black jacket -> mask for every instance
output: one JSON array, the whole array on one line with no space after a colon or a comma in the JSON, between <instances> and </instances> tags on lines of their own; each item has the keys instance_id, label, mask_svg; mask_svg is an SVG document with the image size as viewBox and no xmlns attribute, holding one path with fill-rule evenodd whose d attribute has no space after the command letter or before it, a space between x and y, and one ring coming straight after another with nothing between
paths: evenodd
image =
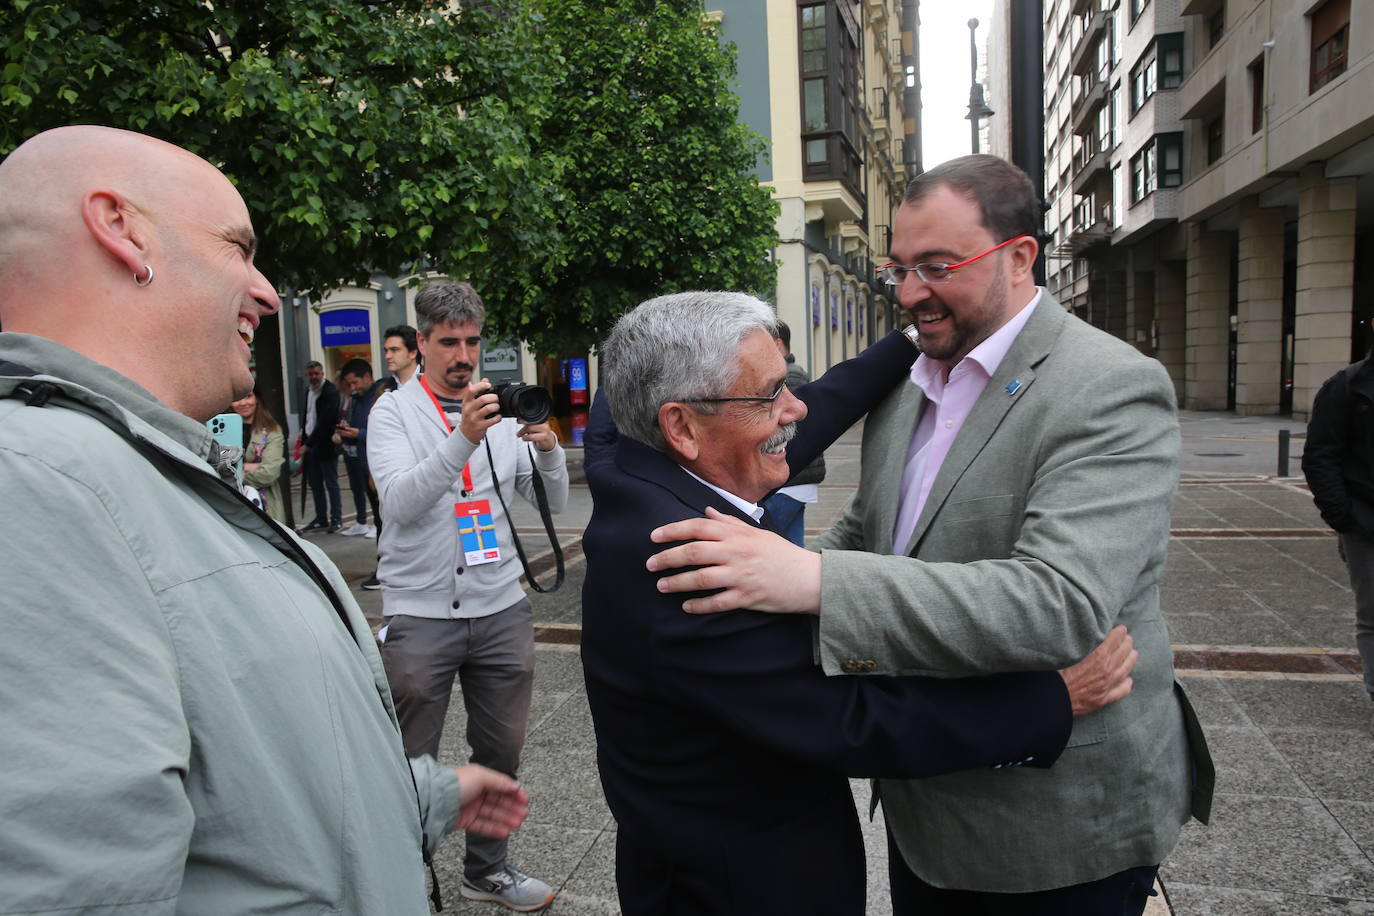
<instances>
[{"instance_id":1,"label":"black jacket","mask_svg":"<svg viewBox=\"0 0 1374 916\"><path fill-rule=\"evenodd\" d=\"M358 430L359 436L355 443L357 447L357 455L366 465L367 428L371 409L381 395L393 389L387 386L388 379L380 379L375 381L364 394L351 400L348 421L348 425Z\"/></svg>"},{"instance_id":2,"label":"black jacket","mask_svg":"<svg viewBox=\"0 0 1374 916\"><path fill-rule=\"evenodd\" d=\"M604 794L619 825L617 844L618 887L624 916L703 916L861 916L864 910L865 865L862 837L846 774L921 776L1001 763L1047 766L1059 755L1072 722L1062 681L1057 674L1029 672L974 679L825 676L813 661L812 622L803 616L739 611L696 617L680 610L684 595L661 595L644 560L665 546L650 542L649 533L660 525L701 515L707 505L744 520L740 511L650 447L622 435L612 448L597 449L585 467L595 507L584 537L587 570L583 594L583 662ZM896 335L798 392L811 411L787 449L794 468L808 462L907 372L913 353Z\"/></svg>"},{"instance_id":3,"label":"black jacket","mask_svg":"<svg viewBox=\"0 0 1374 916\"><path fill-rule=\"evenodd\" d=\"M823 455L817 455L816 459L799 471L788 481L787 486L810 484L818 484L824 480L826 475L825 459ZM798 365L793 354L786 354L787 371L786 384L789 389L794 392L812 380L804 368Z\"/></svg>"},{"instance_id":4,"label":"black jacket","mask_svg":"<svg viewBox=\"0 0 1374 916\"><path fill-rule=\"evenodd\" d=\"M322 382L322 386L316 402L316 422L313 432L305 440L314 458L321 459L332 457L336 452L332 439L340 418L340 395L335 385L327 379ZM300 431L304 435L309 399L309 386L307 385L302 395L300 418Z\"/></svg>"},{"instance_id":5,"label":"black jacket","mask_svg":"<svg viewBox=\"0 0 1374 916\"><path fill-rule=\"evenodd\" d=\"M1374 539L1374 363L1367 357L1338 372L1325 382L1316 395L1310 417L1302 462L1303 471L1323 519L1335 531L1357 533Z\"/></svg>"}]
</instances>

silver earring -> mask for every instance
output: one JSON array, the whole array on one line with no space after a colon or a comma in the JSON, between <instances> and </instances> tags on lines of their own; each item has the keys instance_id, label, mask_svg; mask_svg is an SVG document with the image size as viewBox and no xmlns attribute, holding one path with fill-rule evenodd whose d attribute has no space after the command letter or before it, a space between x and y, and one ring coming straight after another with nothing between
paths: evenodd
<instances>
[{"instance_id":1,"label":"silver earring","mask_svg":"<svg viewBox=\"0 0 1374 916\"><path fill-rule=\"evenodd\" d=\"M133 280L138 287L145 287L150 285L153 280L153 268L149 265L144 264L144 267L147 272L147 278L141 280L138 273L134 273Z\"/></svg>"}]
</instances>

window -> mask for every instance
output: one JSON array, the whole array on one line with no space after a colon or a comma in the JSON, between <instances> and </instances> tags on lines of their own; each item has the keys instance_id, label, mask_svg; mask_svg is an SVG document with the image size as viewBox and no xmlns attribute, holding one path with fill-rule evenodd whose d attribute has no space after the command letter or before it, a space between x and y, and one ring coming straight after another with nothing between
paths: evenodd
<instances>
[{"instance_id":1,"label":"window","mask_svg":"<svg viewBox=\"0 0 1374 916\"><path fill-rule=\"evenodd\" d=\"M1130 104L1132 113L1138 111L1144 103L1156 90L1156 72L1157 68L1156 47L1152 44L1146 51L1131 72L1130 77Z\"/></svg>"},{"instance_id":2,"label":"window","mask_svg":"<svg viewBox=\"0 0 1374 916\"><path fill-rule=\"evenodd\" d=\"M1111 213L1112 217L1111 221L1112 229L1120 226L1123 196L1122 173L1121 166L1118 164L1111 167L1111 182L1112 192Z\"/></svg>"},{"instance_id":3,"label":"window","mask_svg":"<svg viewBox=\"0 0 1374 916\"><path fill-rule=\"evenodd\" d=\"M1183 35L1179 33L1159 35L1157 42L1157 48L1159 72L1158 82L1160 89L1175 89L1181 85L1183 77Z\"/></svg>"},{"instance_id":4,"label":"window","mask_svg":"<svg viewBox=\"0 0 1374 916\"><path fill-rule=\"evenodd\" d=\"M1157 135L1130 160L1130 198L1132 203L1136 203L1159 188L1176 187L1182 183L1182 135L1178 133Z\"/></svg>"},{"instance_id":5,"label":"window","mask_svg":"<svg viewBox=\"0 0 1374 916\"><path fill-rule=\"evenodd\" d=\"M841 180L862 199L859 126L861 60L857 26L849 0L798 1L799 62L801 83L803 174L805 180Z\"/></svg>"},{"instance_id":6,"label":"window","mask_svg":"<svg viewBox=\"0 0 1374 916\"><path fill-rule=\"evenodd\" d=\"M1103 152L1108 152L1117 145L1118 137L1120 83L1116 83L1109 92L1107 103L1098 110L1096 117L1096 130L1097 148Z\"/></svg>"},{"instance_id":7,"label":"window","mask_svg":"<svg viewBox=\"0 0 1374 916\"><path fill-rule=\"evenodd\" d=\"M1149 4L1149 0L1130 0L1130 16L1132 24L1136 21L1144 10Z\"/></svg>"},{"instance_id":8,"label":"window","mask_svg":"<svg viewBox=\"0 0 1374 916\"><path fill-rule=\"evenodd\" d=\"M1131 178L1131 203L1137 202L1155 190L1157 177L1156 151L1153 140L1130 160Z\"/></svg>"},{"instance_id":9,"label":"window","mask_svg":"<svg viewBox=\"0 0 1374 916\"><path fill-rule=\"evenodd\" d=\"M1110 66L1115 67L1121 60L1121 36L1116 24L1117 18L1115 10L1108 10L1106 14L1107 38L1109 45L1109 56Z\"/></svg>"},{"instance_id":10,"label":"window","mask_svg":"<svg viewBox=\"0 0 1374 916\"><path fill-rule=\"evenodd\" d=\"M1224 34L1226 18L1225 4L1223 3L1208 17L1207 26L1208 48L1215 48L1220 42Z\"/></svg>"},{"instance_id":11,"label":"window","mask_svg":"<svg viewBox=\"0 0 1374 916\"><path fill-rule=\"evenodd\" d=\"M1183 37L1181 33L1159 35L1144 51L1130 73L1130 102L1133 115L1157 89L1174 89L1181 85L1183 76Z\"/></svg>"},{"instance_id":12,"label":"window","mask_svg":"<svg viewBox=\"0 0 1374 916\"><path fill-rule=\"evenodd\" d=\"M1263 55L1254 61L1248 68L1252 100L1251 113L1251 122L1252 134L1258 132L1264 124L1265 101L1264 96L1264 64Z\"/></svg>"},{"instance_id":13,"label":"window","mask_svg":"<svg viewBox=\"0 0 1374 916\"><path fill-rule=\"evenodd\" d=\"M1163 188L1171 188L1179 186L1182 182L1182 176L1183 142L1181 133L1160 134L1157 138L1157 143L1159 150L1159 186Z\"/></svg>"},{"instance_id":14,"label":"window","mask_svg":"<svg viewBox=\"0 0 1374 916\"><path fill-rule=\"evenodd\" d=\"M825 130L829 123L827 103L826 9L824 3L800 8L801 63L803 94L803 133ZM826 163L828 154L825 140L819 139L805 142L806 164Z\"/></svg>"},{"instance_id":15,"label":"window","mask_svg":"<svg viewBox=\"0 0 1374 916\"><path fill-rule=\"evenodd\" d=\"M1080 197L1074 209L1074 218L1075 230L1079 232L1087 231L1091 226L1095 218L1095 196L1092 192Z\"/></svg>"},{"instance_id":16,"label":"window","mask_svg":"<svg viewBox=\"0 0 1374 916\"><path fill-rule=\"evenodd\" d=\"M1110 140L1110 144L1103 149L1115 148L1118 142L1119 114L1119 106L1121 90L1120 81L1111 87L1108 99L1107 109L1109 113L1109 119L1108 132L1104 136Z\"/></svg>"},{"instance_id":17,"label":"window","mask_svg":"<svg viewBox=\"0 0 1374 916\"><path fill-rule=\"evenodd\" d=\"M1347 62L1350 9L1350 0L1329 0L1311 14L1311 50L1310 92L1315 92L1345 71Z\"/></svg>"},{"instance_id":18,"label":"window","mask_svg":"<svg viewBox=\"0 0 1374 916\"><path fill-rule=\"evenodd\" d=\"M1224 113L1218 115L1206 124L1207 151L1207 161L1209 165L1218 161L1223 156L1224 126Z\"/></svg>"}]
</instances>

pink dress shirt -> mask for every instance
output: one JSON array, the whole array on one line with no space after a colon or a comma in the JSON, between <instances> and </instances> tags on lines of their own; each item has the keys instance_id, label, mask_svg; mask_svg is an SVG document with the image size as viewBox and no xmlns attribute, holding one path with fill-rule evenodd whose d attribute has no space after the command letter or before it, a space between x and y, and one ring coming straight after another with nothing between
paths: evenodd
<instances>
[{"instance_id":1,"label":"pink dress shirt","mask_svg":"<svg viewBox=\"0 0 1374 916\"><path fill-rule=\"evenodd\" d=\"M927 402L915 429L905 462L893 538L893 553L904 555L941 466L969 413L1040 301L1043 290L1038 289L1034 298L1005 324L971 351L946 374L944 366L922 354L912 366L911 381L923 390Z\"/></svg>"}]
</instances>

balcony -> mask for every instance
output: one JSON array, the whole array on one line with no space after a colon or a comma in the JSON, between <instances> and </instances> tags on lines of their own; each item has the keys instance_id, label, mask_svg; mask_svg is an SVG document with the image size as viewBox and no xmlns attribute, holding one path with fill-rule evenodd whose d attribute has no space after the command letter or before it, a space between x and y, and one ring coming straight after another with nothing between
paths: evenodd
<instances>
[{"instance_id":1,"label":"balcony","mask_svg":"<svg viewBox=\"0 0 1374 916\"><path fill-rule=\"evenodd\" d=\"M1093 190L1098 182L1110 178L1110 161L1107 152L1099 150L1089 155L1075 158L1075 170L1072 182L1072 188L1075 195L1083 196Z\"/></svg>"},{"instance_id":2,"label":"balcony","mask_svg":"<svg viewBox=\"0 0 1374 916\"><path fill-rule=\"evenodd\" d=\"M1180 14L1182 16L1209 15L1216 11L1225 0L1184 0Z\"/></svg>"},{"instance_id":3,"label":"balcony","mask_svg":"<svg viewBox=\"0 0 1374 916\"><path fill-rule=\"evenodd\" d=\"M1097 216L1094 222L1085 226L1076 227L1070 236L1068 244L1070 249L1074 256L1082 256L1090 249L1107 244L1110 240L1111 232L1110 226L1105 214Z\"/></svg>"},{"instance_id":4,"label":"balcony","mask_svg":"<svg viewBox=\"0 0 1374 916\"><path fill-rule=\"evenodd\" d=\"M1076 94L1071 104L1071 129L1073 133L1082 134L1090 132L1091 120L1106 101L1107 97L1107 88L1105 80L1095 80L1090 87Z\"/></svg>"},{"instance_id":5,"label":"balcony","mask_svg":"<svg viewBox=\"0 0 1374 916\"><path fill-rule=\"evenodd\" d=\"M1070 70L1074 73L1080 73L1093 67L1096 62L1096 52L1098 41L1105 33L1107 22L1107 15L1099 9L1095 9L1084 17L1084 33L1073 49L1070 60Z\"/></svg>"}]
</instances>

